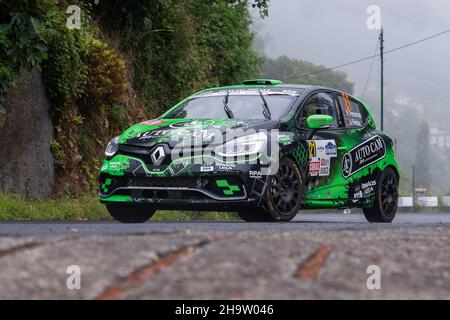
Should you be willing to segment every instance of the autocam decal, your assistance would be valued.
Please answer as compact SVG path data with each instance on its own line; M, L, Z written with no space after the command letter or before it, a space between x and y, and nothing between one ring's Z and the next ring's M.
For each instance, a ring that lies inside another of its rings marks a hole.
M342 162L342 175L346 178L385 157L386 153L386 146L384 140L378 135L373 137L358 145L349 151L344 154Z

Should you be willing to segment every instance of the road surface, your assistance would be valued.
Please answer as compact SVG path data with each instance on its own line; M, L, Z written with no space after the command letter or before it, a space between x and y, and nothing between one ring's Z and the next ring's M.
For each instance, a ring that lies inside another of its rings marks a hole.
M354 299L382 299L401 298L450 299L450 214L398 214L393 224L369 224L361 214L301 214L292 222L283 224L231 222L151 222L139 225L125 225L113 222L0 222L0 299Z

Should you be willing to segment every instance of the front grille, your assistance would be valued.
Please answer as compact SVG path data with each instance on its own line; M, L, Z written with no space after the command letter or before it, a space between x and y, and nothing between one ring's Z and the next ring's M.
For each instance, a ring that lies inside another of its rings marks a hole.
M141 147L121 144L117 153L123 155L140 159L147 165L153 165L153 162L151 158L151 155L156 148L160 146L164 147L165 157L161 163L161 165L165 165L170 164L171 160L170 153L170 149L167 144L161 144L151 147Z
M170 188L168 187L177 188L183 188L181 187L190 188L202 188L204 183L206 183L205 178L181 177L133 177L128 179L127 186L136 187L156 187L165 188L163 187Z
M222 197L232 196L235 197L241 197L245 195L245 190L241 179L233 176L219 177L165 177L164 178L158 177L135 177L128 179L127 186L132 187L144 187L162 189L199 189L207 191L217 196ZM224 186L219 186L224 184Z

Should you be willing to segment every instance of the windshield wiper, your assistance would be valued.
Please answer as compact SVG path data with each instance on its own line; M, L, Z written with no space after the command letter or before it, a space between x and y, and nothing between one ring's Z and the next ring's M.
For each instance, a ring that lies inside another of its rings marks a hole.
M263 95L260 89L259 92L260 96L263 101L263 114L266 119L270 120L271 118L271 113L266 100Z
M227 91L227 93L224 98L223 102L224 106L224 109L228 117L228 118L233 119L234 117L234 115L232 111L228 106L229 91Z

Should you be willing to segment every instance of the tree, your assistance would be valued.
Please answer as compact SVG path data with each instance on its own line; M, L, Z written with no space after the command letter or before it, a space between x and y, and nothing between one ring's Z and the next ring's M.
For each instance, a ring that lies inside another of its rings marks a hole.
M416 142L416 146L415 171L415 181L416 186L426 187L424 188L430 189L431 185L431 173L430 169L431 163L431 159L430 155L431 151L429 141L429 129L427 123L424 121L422 121L417 138Z

